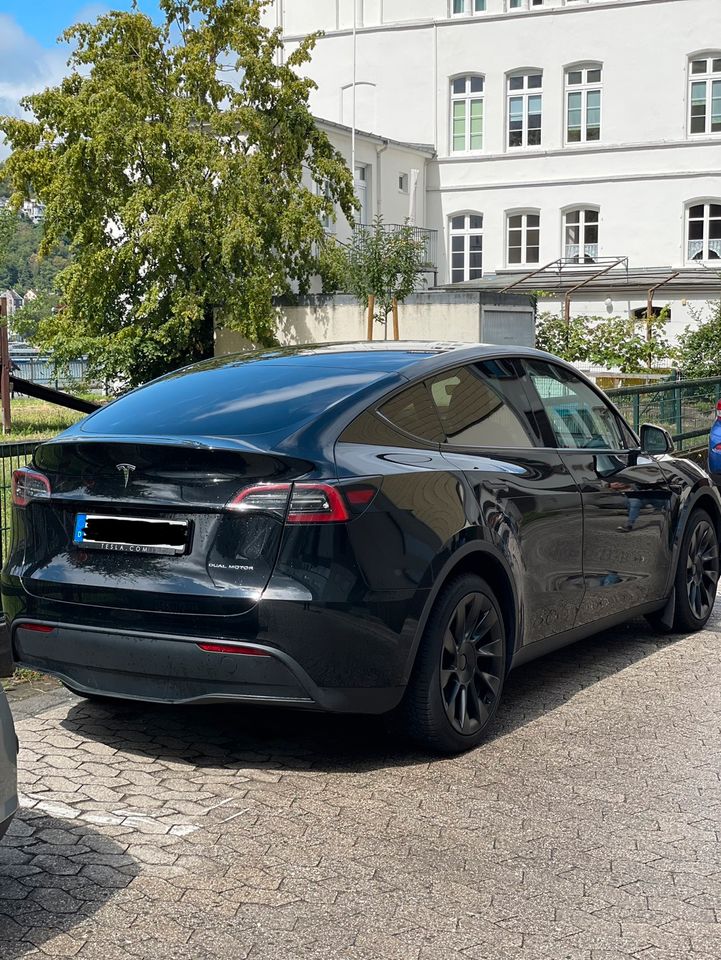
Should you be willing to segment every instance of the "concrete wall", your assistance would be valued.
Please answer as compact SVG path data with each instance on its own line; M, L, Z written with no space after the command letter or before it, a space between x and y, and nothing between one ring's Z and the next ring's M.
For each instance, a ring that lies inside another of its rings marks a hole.
M533 337L532 313L526 297L503 298L475 293L440 293L414 294L399 307L399 329L401 340L475 342L487 340L486 329L492 329L484 321L486 314L497 318L500 311L508 311L510 338L530 345ZM277 335L281 343L291 345L303 343L361 341L366 339L366 314L353 297L343 295L332 297L312 296L300 298L297 304L282 304L278 306L279 316ZM232 331L220 328L216 332L216 354L220 355L250 349L249 342ZM385 339L385 325L375 322L374 339ZM510 342L502 331L494 337L495 342ZM392 337L392 328L389 317L388 338ZM523 340L515 334L524 328Z

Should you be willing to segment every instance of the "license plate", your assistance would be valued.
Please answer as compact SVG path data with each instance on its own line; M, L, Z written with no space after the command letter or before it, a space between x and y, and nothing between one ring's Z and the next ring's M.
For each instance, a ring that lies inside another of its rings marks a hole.
M189 527L188 521L160 520L144 518L118 517L79 513L76 517L73 541L76 546L90 549L141 554L168 555L181 555L187 551Z

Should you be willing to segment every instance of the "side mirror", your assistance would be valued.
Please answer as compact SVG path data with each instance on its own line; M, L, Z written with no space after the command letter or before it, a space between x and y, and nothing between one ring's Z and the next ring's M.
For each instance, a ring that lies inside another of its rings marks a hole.
M643 452L654 455L660 455L672 452L674 448L673 442L671 436L664 428L650 424L643 424L640 429L640 436L641 448Z

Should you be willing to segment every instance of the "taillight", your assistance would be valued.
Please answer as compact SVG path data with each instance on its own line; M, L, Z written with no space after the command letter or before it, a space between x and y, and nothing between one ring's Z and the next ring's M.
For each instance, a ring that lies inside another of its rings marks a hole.
M338 488L325 484L302 483L294 485L286 522L299 524L306 523L341 522L347 521L350 517L347 507Z
M260 510L285 516L286 522L291 524L308 523L339 522L347 521L350 517L348 510L340 492L330 484L305 482L290 484L270 484L254 486L241 491L228 505L229 509L241 511L253 511Z
M720 399L717 403L716 408L716 419L721 419L721 401Z
M12 501L15 506L24 507L32 500L38 500L49 499L51 495L51 489L49 479L42 474L25 467L14 470L12 477Z
M224 643L200 642L196 645L205 652L261 657L268 657L271 655L260 649L241 644L233 643Z

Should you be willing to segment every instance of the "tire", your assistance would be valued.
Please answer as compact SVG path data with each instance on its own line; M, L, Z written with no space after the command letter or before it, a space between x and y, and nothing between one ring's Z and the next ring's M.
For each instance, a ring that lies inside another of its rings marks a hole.
M440 592L425 628L410 681L401 708L401 718L406 732L413 740L434 751L451 754L471 749L480 743L493 720L500 700L506 671L506 637L502 611L490 587L478 576L467 574L450 581Z
M702 629L707 623L713 609L719 576L719 543L715 526L710 516L704 510L698 509L692 512L682 538L675 580L676 603L673 629L678 632L694 632Z

